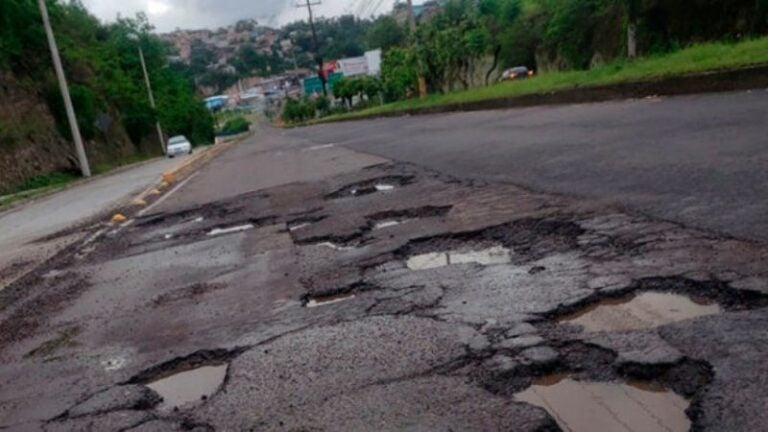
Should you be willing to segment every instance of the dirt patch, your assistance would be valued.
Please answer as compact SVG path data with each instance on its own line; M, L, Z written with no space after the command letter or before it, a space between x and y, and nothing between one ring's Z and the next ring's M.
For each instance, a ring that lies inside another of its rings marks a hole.
M51 316L82 293L88 286L84 278L71 274L66 274L44 281L39 274L27 279L27 283L36 281L40 284L35 286L35 294L30 295L28 299L16 305L13 309L0 324L0 350L10 344L18 342L34 335L37 329ZM24 284L20 286L28 286Z

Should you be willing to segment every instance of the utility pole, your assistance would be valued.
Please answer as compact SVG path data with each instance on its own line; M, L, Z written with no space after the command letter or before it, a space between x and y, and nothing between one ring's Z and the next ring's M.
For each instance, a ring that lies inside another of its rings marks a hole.
M631 59L637 58L637 24L639 12L639 0L626 0L627 14L627 56Z
M407 0L408 10L408 17L411 36L413 39L414 46L416 46L416 23L412 0ZM426 85L426 81L423 75L422 70L422 61L419 55L418 57L418 63L419 69L418 78L418 90L420 98L425 98L427 95Z
M140 60L146 87L148 92L148 96L152 110L156 113L156 105L150 81L143 51L140 41L140 37L137 35L132 33L128 35L129 39L137 42ZM163 131L158 118L156 120L156 129L163 154L166 154L166 148Z
M91 177L91 171L85 151L71 98L68 87L59 52L51 25L45 0L38 0L40 10L54 64L55 69L63 99L64 99L65 108L72 134L81 171L84 177Z
M327 96L327 78L324 74L324 65L322 57L319 50L319 44L313 15L312 6L316 6L321 4L321 0L306 0L303 4L299 2L296 6L301 8L306 7L309 15L309 21L311 29L317 65L318 65L318 76L321 82L324 96Z

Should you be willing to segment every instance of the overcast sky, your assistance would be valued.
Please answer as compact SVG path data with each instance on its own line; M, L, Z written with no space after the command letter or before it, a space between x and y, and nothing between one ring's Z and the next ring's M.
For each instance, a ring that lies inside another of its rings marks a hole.
M146 13L159 32L167 32L179 28L186 29L215 28L231 24L241 19L253 18L264 24L271 25L282 24L299 19L306 19L306 8L298 9L294 6L297 0L82 0L86 7L94 14L104 21L113 21L117 15L130 16L142 11ZM367 16L389 12L396 0L323 0L321 5L314 7L316 15L330 17L352 12L359 16Z

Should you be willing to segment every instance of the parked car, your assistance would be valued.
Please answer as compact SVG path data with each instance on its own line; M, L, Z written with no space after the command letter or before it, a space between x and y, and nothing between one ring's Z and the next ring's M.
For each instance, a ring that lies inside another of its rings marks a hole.
M500 81L505 81L523 79L531 77L535 74L533 71L524 66L518 66L505 70L501 76Z
M193 151L191 142L184 136L175 136L169 139L167 147L167 157L172 158L178 155L191 154Z

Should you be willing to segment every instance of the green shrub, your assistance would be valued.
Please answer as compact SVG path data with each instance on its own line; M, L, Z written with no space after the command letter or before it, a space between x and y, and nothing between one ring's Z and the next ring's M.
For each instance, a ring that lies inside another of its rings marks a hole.
M19 192L61 185L65 184L77 179L78 176L69 172L54 172L49 174L33 177L28 180L18 188Z
M283 120L287 123L299 123L304 122L313 118L316 116L315 104L305 99L298 100L296 99L291 98L287 99L283 109Z
M227 121L221 129L220 131L220 135L234 135L246 132L250 129L250 122L242 116L237 116Z

